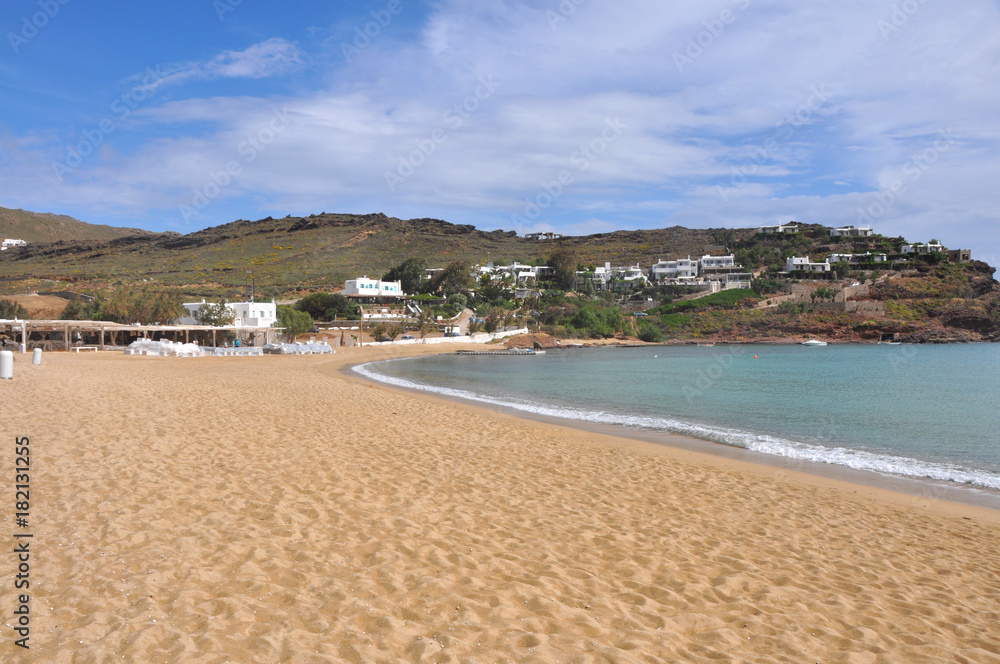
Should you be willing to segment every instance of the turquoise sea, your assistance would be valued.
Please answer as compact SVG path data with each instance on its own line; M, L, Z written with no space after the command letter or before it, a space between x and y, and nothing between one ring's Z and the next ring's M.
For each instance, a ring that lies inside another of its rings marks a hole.
M984 489L1000 490L1000 344L904 345L831 345L824 347L750 345L613 347L590 349L561 349L529 357L446 355L372 363L354 369L375 380L544 415L659 432L678 433L766 454L916 478L942 480Z

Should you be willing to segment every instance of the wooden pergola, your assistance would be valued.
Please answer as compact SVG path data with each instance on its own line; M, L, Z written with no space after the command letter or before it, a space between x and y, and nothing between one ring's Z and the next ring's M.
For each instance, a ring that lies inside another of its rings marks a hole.
M227 335L233 334L245 344L253 334L253 345L259 346L276 341L277 333L284 329L275 327L185 325L131 325L102 321L60 320L0 320L0 334L6 333L16 343L29 345L32 334L40 334L47 338L34 342L36 346L43 342L50 350L55 350L60 341L64 350L69 351L73 346L73 335L96 337L96 341L93 345L104 351L109 346L127 345L127 339L144 338L167 339L189 343L192 338L207 340L211 338L212 346L216 346L219 333ZM50 340L51 335L61 335L61 340Z

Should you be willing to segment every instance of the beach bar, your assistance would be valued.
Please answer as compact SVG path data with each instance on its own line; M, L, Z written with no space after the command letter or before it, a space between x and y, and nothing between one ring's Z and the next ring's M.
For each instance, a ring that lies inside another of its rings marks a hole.
M217 342L232 336L240 340L241 345L262 347L277 340L277 334L284 328L255 326L160 325L132 325L103 321L73 320L0 320L0 335L18 348L22 343L26 351L35 348L46 350L104 350L121 348L138 339L167 339L173 341L188 343L196 341L203 345L217 346Z

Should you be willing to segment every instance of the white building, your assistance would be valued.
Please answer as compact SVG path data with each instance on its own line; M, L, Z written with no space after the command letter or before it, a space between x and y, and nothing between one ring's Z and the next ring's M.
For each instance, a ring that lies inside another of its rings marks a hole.
M515 282L519 284L525 283L529 280L537 280L544 277L549 276L554 273L553 269L547 266L534 266L521 264L516 261L513 264L505 266L496 266L491 263L484 266L479 267L480 275L486 275L493 279L498 279L509 275L514 278Z
M700 259L699 264L700 270L703 272L708 269L729 269L737 267L735 263L735 256L731 254L727 256L713 256L705 255Z
M830 237L868 237L874 234L873 228L870 226L866 226L856 227L852 225L836 228L830 230Z
M346 281L343 293L345 297L386 297L403 298L405 295L402 290L400 281L387 282L363 277Z
M928 243L915 243L911 245L906 244L901 246L900 253L905 254L927 254L937 252L944 252L944 247L938 242L932 242Z
M562 234L553 232L537 232L535 233L524 234L524 238L526 239L539 241L544 240L552 240L557 239L562 237Z
M606 289L614 279L630 283L637 282L646 283L646 278L639 264L634 266L622 267L612 267L610 262L606 262L603 266L596 267L593 272L587 271L578 271L577 275L583 278L591 280L597 288Z
M20 239L3 239L0 245L0 251L4 251L10 248L27 246L27 242Z
M754 274L745 272L731 272L720 276L723 289L751 289Z
M697 277L699 269L699 260L692 260L689 255L686 259L680 259L669 261L660 260L651 267L651 274L655 282L666 279L693 279Z
M234 315L233 325L240 327L271 327L277 320L276 305L274 301L268 302L227 302L226 305ZM200 302L182 304L186 311L186 315L177 320L180 325L199 325L198 316L199 310L204 306L209 306L214 303L207 303L203 298Z
M887 258L886 254L874 254L867 252L864 254L850 254L832 253L827 259L827 263L834 264L843 261L852 263L886 262Z
M759 228L757 232L761 234L793 234L799 232L799 224L793 221L784 225L780 224L772 226L763 226Z
M828 262L817 263L811 262L809 256L801 257L792 256L786 260L786 272L790 273L797 272L830 272L832 267Z

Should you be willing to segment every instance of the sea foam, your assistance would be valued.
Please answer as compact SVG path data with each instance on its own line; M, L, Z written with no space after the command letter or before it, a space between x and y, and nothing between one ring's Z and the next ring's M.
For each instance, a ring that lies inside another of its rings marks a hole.
M501 399L466 390L429 385L383 374L373 369L377 365L398 360L390 360L353 366L354 371L370 379L403 388L429 392L551 417L621 426L634 429L679 434L761 453L790 459L839 465L855 469L908 477L952 482L982 488L1000 490L1000 475L986 471L898 456L874 453L864 450L841 447L828 447L730 428L689 423L671 419L641 416L523 401L511 398Z

